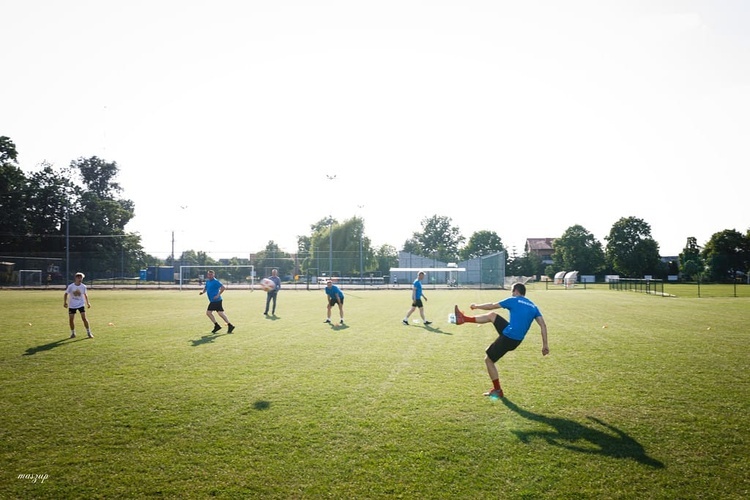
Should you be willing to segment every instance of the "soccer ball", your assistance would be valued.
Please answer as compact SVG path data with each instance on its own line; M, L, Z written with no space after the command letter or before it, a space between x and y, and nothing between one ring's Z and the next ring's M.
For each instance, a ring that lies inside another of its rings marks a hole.
M452 324L456 324L456 315L453 313L452 313L448 315L448 323Z
M271 279L267 278L263 278L260 282L260 285L263 290L267 292L272 290L275 289L275 284Z

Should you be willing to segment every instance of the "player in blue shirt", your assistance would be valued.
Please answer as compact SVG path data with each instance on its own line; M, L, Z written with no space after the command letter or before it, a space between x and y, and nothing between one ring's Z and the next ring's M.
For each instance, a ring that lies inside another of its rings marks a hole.
M281 281L278 275L277 269L273 269L271 275L267 278L274 282L275 287L267 292L266 303L265 308L264 315L268 316L269 306L271 302L273 303L272 308L272 315L276 316L275 315L276 304L278 291L280 290L281 286Z
M212 333L216 333L222 328L213 316L214 311L228 324L228 333L232 333L235 328L229 321L224 311L223 306L222 293L227 289L220 281L215 278L215 273L212 269L207 272L207 280L204 285L204 287L199 294L202 295L206 293L209 299L209 303L206 314L214 325Z
M419 271L416 280L414 280L412 287L412 305L401 322L405 325L409 325L408 319L417 308L425 326L431 325L431 321L426 320L424 312L423 301L427 301L427 299L423 292L422 285L422 281L425 276L425 271Z
M333 285L332 280L328 279L326 283L326 288L324 289L327 297L327 318L324 323L331 323L331 310L334 305L338 305L340 316L340 324L344 324L344 314L343 310L344 296L343 292L335 285Z
M473 317L464 315L455 305L455 316L456 324L460 325L466 322L477 323L493 323L499 336L486 350L485 363L494 388L483 395L495 398L503 397L503 392L500 385L498 372L495 363L508 352L514 350L522 342L532 323L536 321L541 329L543 357L549 354L547 334L547 327L543 317L537 306L531 301L525 297L526 287L521 283L515 283L512 287L512 296L497 303L471 304L470 309L492 310L499 308L509 309L510 315L510 321L506 320L495 312L491 312Z

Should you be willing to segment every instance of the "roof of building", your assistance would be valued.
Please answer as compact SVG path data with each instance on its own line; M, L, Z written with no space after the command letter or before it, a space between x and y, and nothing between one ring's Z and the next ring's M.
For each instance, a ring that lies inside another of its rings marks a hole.
M537 251L535 252L544 251L552 251L553 249L552 243L556 238L528 238L526 241L526 247L528 251Z

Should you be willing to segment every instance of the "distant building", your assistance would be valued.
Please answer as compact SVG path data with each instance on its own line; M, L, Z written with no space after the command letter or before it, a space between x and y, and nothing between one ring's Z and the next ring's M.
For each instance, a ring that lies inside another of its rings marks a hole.
M553 244L554 238L527 238L524 251L526 254L539 256L542 260L543 264L548 265L553 264L552 255L554 253Z

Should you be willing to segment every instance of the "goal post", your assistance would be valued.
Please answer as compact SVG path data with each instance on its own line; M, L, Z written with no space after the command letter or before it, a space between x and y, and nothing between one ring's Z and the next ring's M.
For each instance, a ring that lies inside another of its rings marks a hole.
M19 287L32 286L41 286L42 282L42 270L29 270L23 269L18 271L18 283Z
M205 282L205 278L207 271L212 270L216 271L217 279L227 285L247 285L252 290L254 289L255 275L254 265L181 265L179 268L179 289L182 290L184 285L188 285L194 283L201 285Z

